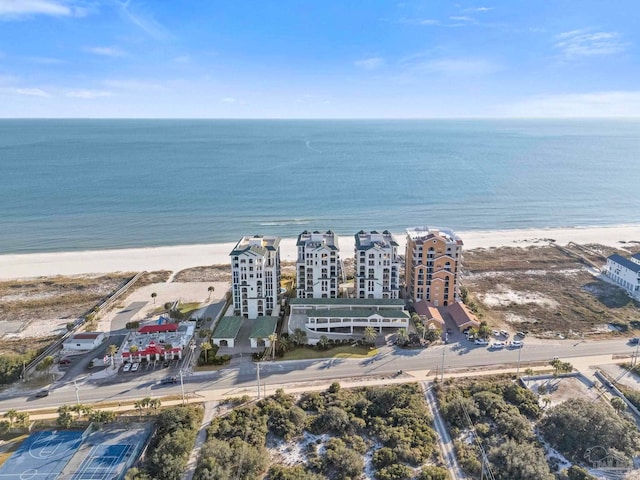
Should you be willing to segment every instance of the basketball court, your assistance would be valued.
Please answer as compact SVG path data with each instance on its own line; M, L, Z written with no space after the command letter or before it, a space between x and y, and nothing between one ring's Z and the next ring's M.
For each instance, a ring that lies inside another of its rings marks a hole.
M0 469L0 480L55 480L78 449L83 439L83 431L45 431L35 433L29 436Z

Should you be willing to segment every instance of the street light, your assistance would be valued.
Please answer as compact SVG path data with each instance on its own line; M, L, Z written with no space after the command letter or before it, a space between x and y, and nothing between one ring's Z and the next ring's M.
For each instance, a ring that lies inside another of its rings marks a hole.
M640 338L636 344L635 359L632 365L636 366L638 362L638 358L640 345Z
M181 369L180 368L179 372L181 388L182 398L182 403L185 404L185 395L183 379L183 370Z
M256 363L257 369L257 389L258 397L256 398L260 399L260 362Z
M517 368L516 377L520 376L519 375L520 365L521 356L521 352L524 347L524 345L521 345L518 349L518 353Z
M73 380L74 384L76 397L77 405L80 405L79 394L79 387L78 387L76 379Z
M446 347L443 346L442 357L442 365L441 378L441 382L445 381L444 380L445 359L445 357Z

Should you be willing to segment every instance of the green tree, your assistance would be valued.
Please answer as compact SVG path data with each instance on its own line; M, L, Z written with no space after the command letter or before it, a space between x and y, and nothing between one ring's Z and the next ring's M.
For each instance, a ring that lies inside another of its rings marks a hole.
M200 344L200 347L203 352L204 352L205 356L205 364L209 363L208 362L208 351L212 349L212 344L209 342L204 342Z
M430 342L434 342L440 339L442 334L440 329L429 329L426 334L426 340Z
M415 324L416 331L417 333L423 341L425 338L425 334L426 330L427 330L425 326L422 322L419 322Z
M617 397L612 397L610 401L612 407L618 412L622 412L626 409L626 405L623 399L619 397L615 396Z
M299 328L296 328L290 338L293 343L297 346L305 345L307 342L307 333L303 330Z
M156 302L157 293L156 292L152 292L151 295L152 300L153 298L154 306Z
M379 333L375 328L376 327L368 326L364 328L364 339L366 343L370 345L374 345Z
M409 340L409 336L406 328L399 328L396 333L396 338L398 345L405 346L408 344Z
M137 330L139 327L140 329L140 322L138 321L131 321L126 323L125 328L129 330Z
M63 405L58 408L58 416L56 420L57 425L63 428L69 429L73 421L73 416L70 407L67 405Z
M448 470L444 468L436 466L425 466L417 478L417 480L450 480L450 476Z
M68 332L72 332L75 327L75 322L69 322L66 324L66 328Z
M477 337L485 340L490 338L493 332L491 328L488 325L486 321L482 321L480 325L477 330Z
M9 423L10 427L12 427L17 417L18 413L18 411L14 409L10 409L4 414L4 418L7 418Z
M118 346L114 344L112 344L108 346L107 350L107 354L110 356L112 369L113 368L115 368L115 355L118 350Z
M564 373L570 373L573 369L572 363L567 362L563 362L557 358L549 363L554 369L554 377Z
M317 345L320 349L324 350L328 349L329 344L329 340L327 336L326 335L322 335L319 339Z
M106 410L96 410L89 413L89 421L97 423L109 423L115 420L116 416L115 412Z
M567 480L597 480L597 478L589 474L588 471L583 468L576 465L572 465L567 471Z

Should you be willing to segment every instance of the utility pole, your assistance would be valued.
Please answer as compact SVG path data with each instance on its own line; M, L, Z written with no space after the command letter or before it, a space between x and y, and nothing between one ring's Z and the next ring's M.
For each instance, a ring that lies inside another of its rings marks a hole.
M76 397L77 405L80 405L79 392L79 388L77 384L77 382L75 379L73 380L74 384Z
M441 378L441 382L445 381L444 380L445 361L445 355L446 347L443 346L442 357L442 363Z
M524 345L523 345L519 347L518 351L518 355L517 368L516 377L520 376L519 375L520 366L521 352L524 347Z
M635 359L633 363L634 366L638 364L638 359L640 344L640 338L636 344L636 346Z
M256 398L260 399L260 363L256 363L257 369L257 387L258 397Z
M181 388L182 398L182 403L185 404L185 395L183 379L183 370L181 369L180 368L179 372Z

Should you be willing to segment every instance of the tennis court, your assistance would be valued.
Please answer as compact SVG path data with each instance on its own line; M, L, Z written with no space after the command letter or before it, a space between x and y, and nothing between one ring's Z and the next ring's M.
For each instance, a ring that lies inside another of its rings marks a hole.
M41 431L29 436L0 469L0 480L55 480L78 449L82 441L83 431Z
M71 480L108 480L116 478L123 472L127 465L129 460L130 454L134 446L126 444L103 445L94 446L74 474Z

